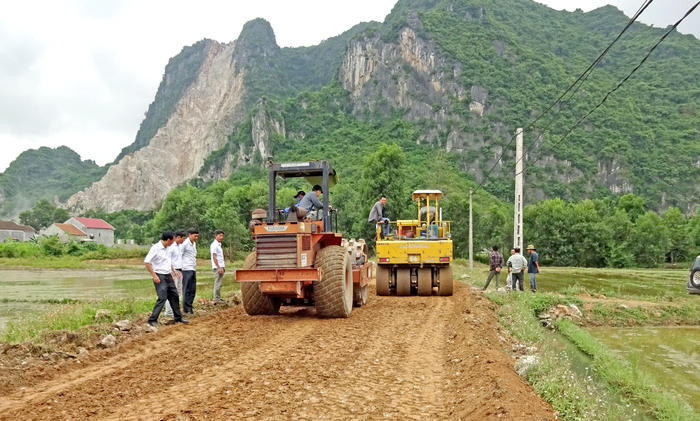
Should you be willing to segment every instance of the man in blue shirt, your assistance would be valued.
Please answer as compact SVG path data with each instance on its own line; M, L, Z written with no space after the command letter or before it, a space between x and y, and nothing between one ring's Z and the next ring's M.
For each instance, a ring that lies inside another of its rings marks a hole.
M539 271L540 268L538 258L538 254L535 249L533 244L527 245L527 249L530 254L528 265L528 271L530 283L531 290L533 293L536 292L536 283L535 276Z
M293 206L298 206L301 201L305 195L306 194L303 190L299 190L295 197L295 198L297 201L295 205ZM285 208L283 211L287 214L289 214L291 207L292 206Z

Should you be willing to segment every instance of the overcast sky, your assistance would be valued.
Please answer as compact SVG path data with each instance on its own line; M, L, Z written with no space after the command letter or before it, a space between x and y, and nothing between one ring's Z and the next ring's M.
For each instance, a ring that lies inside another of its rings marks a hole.
M66 145L77 151L84 159L93 159L99 164L111 162L121 149L132 142L148 106L153 100L167 61L184 47L206 37L225 43L235 39L246 21L261 16L270 21L280 46L300 46L317 44L322 40L340 33L361 21L382 21L394 5L395 0L355 0L351 1L307 0L259 0L250 2L201 0L197 2L170 0L112 0L108 1L90 0L37 1L24 0L4 2L0 21L0 172L23 151L30 148ZM696 0L657 0L643 14L640 21L662 27L673 24ZM639 8L642 0L539 0L553 8L572 10L581 7L585 12L611 2L630 16ZM696 11L681 26L681 31L700 37L700 12Z

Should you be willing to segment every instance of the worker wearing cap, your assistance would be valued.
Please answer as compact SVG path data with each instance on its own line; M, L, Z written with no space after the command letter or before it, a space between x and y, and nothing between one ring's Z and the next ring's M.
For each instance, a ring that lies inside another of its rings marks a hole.
M249 224L249 229L252 235L254 232L255 226L263 224L263 220L267 218L267 213L263 208L258 208L253 210L251 216L251 220Z
M309 212L314 212L314 214L308 216L312 219L318 219L318 210L323 209L323 205L319 198L319 196L323 193L322 189L320 185L314 185L311 192L305 195L301 200L296 208L297 210L297 215L299 219L305 218Z
M527 247L527 249L530 254L528 264L528 269L527 269L529 277L531 290L533 293L536 292L536 283L535 276L540 270L538 253L536 251L534 245L530 244Z
M299 190L301 191L298 191L294 198L295 200L296 198L296 203L292 206L290 206L284 209L284 212L288 214L293 207L298 206L301 201L306 194L303 190Z

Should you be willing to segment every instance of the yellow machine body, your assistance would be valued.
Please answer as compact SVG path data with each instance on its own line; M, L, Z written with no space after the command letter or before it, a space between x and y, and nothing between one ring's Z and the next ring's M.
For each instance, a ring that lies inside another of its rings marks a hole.
M450 265L453 259L453 246L450 230L450 221L442 220L442 211L438 203L443 194L438 190L415 190L411 196L417 205L417 219L409 220L400 220L390 223L395 226L392 235L381 237L381 227L377 228L376 252L377 256L377 294L388 295L390 291L396 290L397 295L409 295L413 292L423 295L431 295L433 287L438 287L438 295L452 295L452 273Z

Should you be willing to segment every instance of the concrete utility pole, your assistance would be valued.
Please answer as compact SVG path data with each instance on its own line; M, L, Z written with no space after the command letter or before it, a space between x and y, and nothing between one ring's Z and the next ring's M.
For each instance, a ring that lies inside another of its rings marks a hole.
M470 188L469 195L469 267L471 272L473 269L473 227L472 220L473 222L472 215L472 195L473 191Z
M514 212L514 247L519 247L522 253L523 241L523 129L519 127L516 131L516 154L515 177L515 189Z

